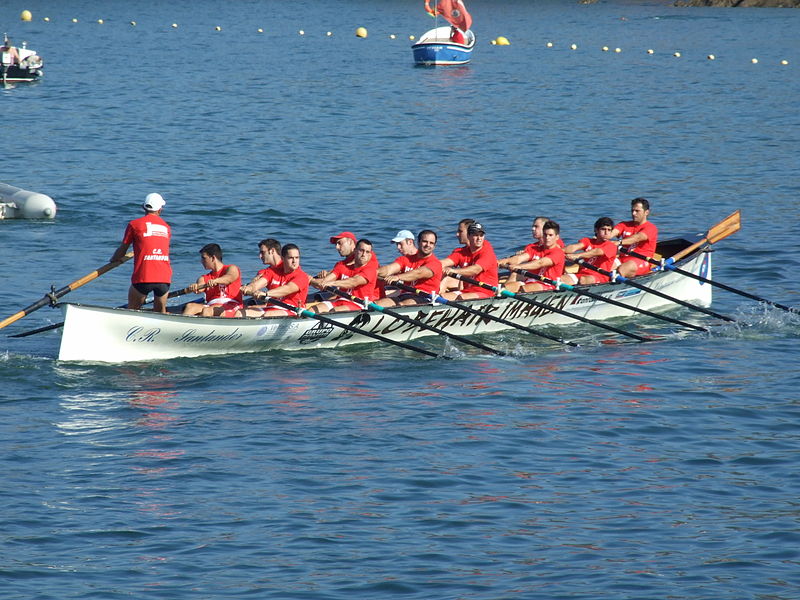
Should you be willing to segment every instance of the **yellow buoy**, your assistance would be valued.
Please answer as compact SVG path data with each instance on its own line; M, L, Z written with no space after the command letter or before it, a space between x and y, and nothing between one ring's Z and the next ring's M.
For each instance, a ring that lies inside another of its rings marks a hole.
M409 35L409 39L410 41L414 41L416 39L414 35Z
M498 36L496 39L497 45L503 45L501 46L510 45L509 41L506 37L502 36Z
M30 11L28 10L23 10L20 15L20 19L27 22L32 20L32 15Z
M356 37L362 38L366 38L368 35L367 29L363 27L358 27L355 32Z

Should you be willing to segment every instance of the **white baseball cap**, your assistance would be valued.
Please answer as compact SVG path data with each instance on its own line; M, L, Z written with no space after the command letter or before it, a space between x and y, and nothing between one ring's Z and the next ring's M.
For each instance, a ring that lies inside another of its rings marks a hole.
M143 204L143 208L149 211L155 212L161 209L166 203L162 196L157 193L149 193L146 197Z
M400 230L396 235L391 241L397 243L398 243L407 239L414 239L415 237L413 233L409 230Z

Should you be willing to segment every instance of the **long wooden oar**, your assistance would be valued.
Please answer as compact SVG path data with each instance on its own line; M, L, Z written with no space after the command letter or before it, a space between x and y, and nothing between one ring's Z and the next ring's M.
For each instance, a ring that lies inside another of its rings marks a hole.
M563 289L571 291L576 294L584 296L648 316L699 331L708 332L707 328L689 323L637 307L629 305L619 301L605 297L587 290L580 289L568 284L542 276L524 269L518 269L512 267L508 269L545 283L553 285L558 289Z
M121 260L108 263L77 280L57 290L53 290L38 301L0 322L0 329L51 303L54 304L57 299L99 277L108 271L122 264L133 256L133 253L127 253Z
M673 271L677 273L728 291L753 300L764 303L789 312L800 314L800 310L778 303L774 302L758 296L732 287L727 285L701 276L677 267L674 264L674 257L659 261L643 255L631 250L620 248L625 253L646 261L663 269Z
M361 335L385 342L432 357L438 357L438 354L423 348L392 339L343 323L331 319L303 308L299 308L273 297L266 297L269 302L286 309L297 312L300 315L312 318L324 323Z
M330 291L357 304L369 307L374 309L398 320L415 326L421 329L425 329L450 338L482 350L498 355L506 355L506 353L481 343L456 334L450 333L436 327L427 324L417 319L410 318L406 316L372 302L367 302L333 286L325 287L325 291Z
M451 274L451 276L467 283L491 290L504 296L514 298L518 300L538 307L542 309L560 314L579 321L599 327L642 342L649 341L649 339L623 330L567 311L532 299L489 284L484 283L460 274Z
M662 298L674 303L728 322L737 322L733 318L725 316L703 307L698 306L656 290L651 287L636 282L631 279L595 266L587 262L583 258L573 262L607 276L614 282L625 283L630 286Z
M705 244L712 244L723 239L736 232L741 228L740 211L736 211L711 228L701 240L680 251L672 256L673 261L677 261L694 251Z
M480 317L486 319L501 323L528 333L564 344L577 347L579 344L559 338L519 324L486 313L459 302L446 299L437 294L433 294L399 282L388 284L394 286L409 292L420 296L432 302L444 304Z
M57 323L31 330L9 336L12 338L21 338L63 327L64 323L63 321ZM192 293L189 287L187 287L180 290L169 292L168 298L172 298L187 294ZM198 291L200 291L206 287L206 284L203 284ZM119 308L125 308L127 304L116 307ZM153 301L149 301L144 304L148 304Z

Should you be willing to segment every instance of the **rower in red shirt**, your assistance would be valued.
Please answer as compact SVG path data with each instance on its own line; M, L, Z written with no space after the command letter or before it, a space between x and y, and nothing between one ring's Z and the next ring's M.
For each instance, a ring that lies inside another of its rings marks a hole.
M541 257L544 250L544 238L543 227L546 222L551 221L551 218L539 216L534 218L531 227L531 231L534 241L526 246L522 251L515 254L498 260L498 266L501 268L506 268L526 262L537 260ZM506 284L520 280L521 276L514 272L509 275ZM558 245L563 248L564 242L559 236L558 241Z
M236 265L225 265L222 260L223 255L221 247L217 244L211 243L206 245L200 250L201 264L210 271L199 277L196 283L189 286L189 290L195 293L204 289L205 303L188 303L184 308L182 315L219 316L235 316L237 310L242 307L241 278L240 271Z
M369 303L376 299L376 287L378 263L374 256L372 243L366 239L361 239L355 245L355 253L337 262L331 271L321 271L316 277L311 279L311 285L319 289L323 289L329 286L336 287L347 291L352 295ZM318 313L333 311L344 311L363 310L364 306L356 302L340 298L321 302L313 306L312 310ZM337 244L337 251L344 256L343 252L338 239Z
M610 238L614 225L612 220L608 217L601 217L594 224L595 237L591 239L586 237L573 244L565 247L566 258L573 261L584 259L587 263L599 268L609 271L613 270L617 252L617 246ZM564 272L563 281L568 284L583 284L604 283L609 281L609 277L583 266L574 274Z
M560 239L560 227L557 222L550 220L543 225L543 246L538 259L518 264L516 268L523 269L554 280L559 279L563 273L565 262L564 251L559 243ZM556 289L554 284L542 282L534 278L529 278L521 281L507 282L505 286L507 290L514 293L519 292L530 292ZM524 278L524 274L520 274L520 278Z
M279 266L270 268L269 282L265 293L254 292L254 296L260 300L272 297L299 308L305 308L310 278L300 267L300 249L294 244L285 244L281 250L281 256L282 260ZM263 317L280 316L294 316L295 312L285 308L267 303L265 304L248 307L239 311L237 316Z
M640 197L631 200L631 214L632 220L618 223L611 233L611 237L620 237L619 245L651 258L655 254L658 237L658 231L656 226L648 220L650 209L649 201ZM633 257L621 252L619 258L621 264L617 270L620 275L627 278L649 273L653 267L645 260Z
M401 256L388 265L380 267L377 275L384 280L387 285L398 282L413 286L422 291L432 294L438 294L442 275L442 266L439 260L433 253L436 245L437 235L433 230L423 230L418 235L419 248L414 244L413 235L410 231L404 230L397 235L412 235L397 243ZM376 303L382 306L408 305L421 304L430 301L425 297L418 294L402 292L396 296L382 298ZM406 253L413 248L414 252L410 254Z
M273 238L267 238L260 241L258 245L259 249L259 256L262 262L266 267L259 270L254 278L247 284L241 287L243 295L252 295L256 292L261 290L274 288L280 285L282 259L281 254L282 249L279 241Z
M497 286L499 282L498 274L497 259L491 244L485 238L485 230L481 224L476 221L466 227L467 246L456 250L446 259L442 261L444 274L458 274L466 276L492 286ZM493 296L494 291L465 282L462 290L455 290L444 293L443 297L449 300L464 300L489 297Z

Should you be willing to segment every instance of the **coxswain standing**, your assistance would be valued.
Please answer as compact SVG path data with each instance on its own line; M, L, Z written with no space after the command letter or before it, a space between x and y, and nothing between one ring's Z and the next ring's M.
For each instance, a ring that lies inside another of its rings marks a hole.
M210 243L200 249L200 258L203 265L209 272L199 277L196 283L189 286L189 291L195 293L205 289L205 304L195 303L188 303L184 308L182 315L198 315L206 317L217 316L234 317L242 306L241 277L239 269L236 265L225 265L222 260L223 256L222 249L218 244Z
M125 231L122 242L112 256L109 262L118 262L122 260L131 244L133 244L134 260L134 267L128 294L128 309L140 310L150 292L154 293L153 308L155 312L167 313L166 305L172 274L169 250L170 246L171 228L161 217L161 212L166 203L159 193L149 193L141 207L146 211L144 216L129 222Z
M611 232L611 237L620 237L619 246L632 250L647 257L651 257L655 254L658 237L658 228L648 220L650 209L649 201L639 196L631 201L631 214L632 220L618 223ZM628 278L649 273L653 267L645 260L630 256L624 253L620 253L619 259L621 263L617 270L619 275Z
M406 245L402 248L398 242L398 249L402 254L390 264L380 267L378 271L378 277L383 279L387 286L397 282L410 285L423 292L430 294L438 294L442 276L442 264L433 253L437 240L437 234L431 230L422 230L417 237L419 248L413 243L413 239L405 239ZM377 304L388 307L398 305L414 305L428 302L427 298L418 294L400 292L396 297L385 297L380 299ZM415 252L409 255L404 251L413 248ZM409 231L405 230L397 235L403 234L414 235Z

